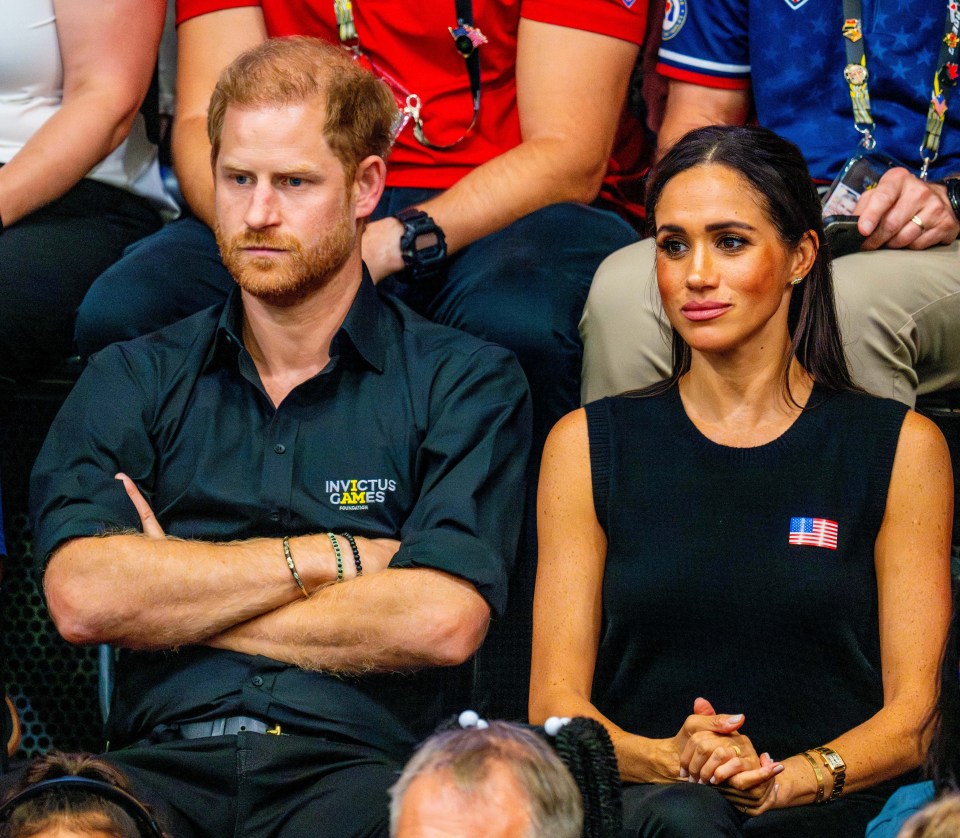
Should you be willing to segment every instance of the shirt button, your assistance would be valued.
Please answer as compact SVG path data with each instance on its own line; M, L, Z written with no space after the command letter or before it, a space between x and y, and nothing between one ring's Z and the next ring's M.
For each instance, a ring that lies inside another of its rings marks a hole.
M277 444L274 448L275 453L280 454L281 454L285 453L286 447L282 444Z
M280 519L280 513L275 510L270 512L269 517L271 521L278 522Z
M255 676L251 682L254 686L259 687L263 685L263 678L260 676Z

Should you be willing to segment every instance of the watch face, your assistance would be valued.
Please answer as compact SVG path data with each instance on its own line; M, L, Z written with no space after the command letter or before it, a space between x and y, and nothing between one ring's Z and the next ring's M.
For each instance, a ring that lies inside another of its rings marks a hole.
M414 241L414 246L417 251L420 251L439 246L439 238L436 231L430 231L417 235Z
M821 751L827 764L830 768L832 772L836 773L838 771L845 769L845 764L842 759L837 753L832 751L824 752Z

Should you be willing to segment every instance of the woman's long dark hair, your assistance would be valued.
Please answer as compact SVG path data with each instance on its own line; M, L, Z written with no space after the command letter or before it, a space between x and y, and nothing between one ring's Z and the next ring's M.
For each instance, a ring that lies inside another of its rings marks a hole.
M792 342L784 367L784 388L790 399L789 376L790 362L795 357L817 383L830 390L855 390L844 356L834 302L829 250L823 231L820 201L801 153L795 145L767 129L755 126L709 126L692 131L680 139L662 159L648 188L646 205L651 235L656 230L656 209L664 188L676 175L701 165L720 165L736 172L750 183L768 220L773 224L785 245L796 248L809 231L815 232L819 244L816 259L809 273L793 290L788 313L788 327ZM658 390L670 387L691 367L691 349L673 329L673 372Z

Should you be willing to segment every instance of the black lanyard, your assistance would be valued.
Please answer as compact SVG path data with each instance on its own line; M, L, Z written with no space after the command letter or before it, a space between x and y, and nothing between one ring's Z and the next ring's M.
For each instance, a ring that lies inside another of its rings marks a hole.
M369 66L396 92L400 92L404 98L403 115L413 120L414 135L418 142L426 147L437 150L448 150L462 142L472 131L476 125L480 109L481 77L479 55L479 47L487 41L480 31L473 26L472 0L455 0L457 19L457 27L448 27L457 50L464 58L469 75L473 108L472 121L460 137L452 143L441 145L431 142L426 136L421 116L422 102L418 94L408 92L396 81L385 74L366 56ZM354 22L352 0L333 0L341 44L359 57L363 55Z
M920 178L926 180L929 167L938 155L947 107L947 90L957 84L958 78L957 50L960 45L960 13L955 3L948 0L944 31L934 76L923 141L919 150L922 164ZM876 146L875 132L876 126L871 114L865 49L862 26L862 0L843 0L844 22L842 32L845 42L846 62L844 77L849 87L855 127L862 136L860 145L870 151Z

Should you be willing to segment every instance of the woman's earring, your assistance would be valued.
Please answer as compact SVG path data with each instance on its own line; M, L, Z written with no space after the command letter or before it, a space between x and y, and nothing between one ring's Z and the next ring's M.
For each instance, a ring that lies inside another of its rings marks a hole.
M790 284L794 286L798 285L803 279L803 277L799 276L797 276L790 281Z

